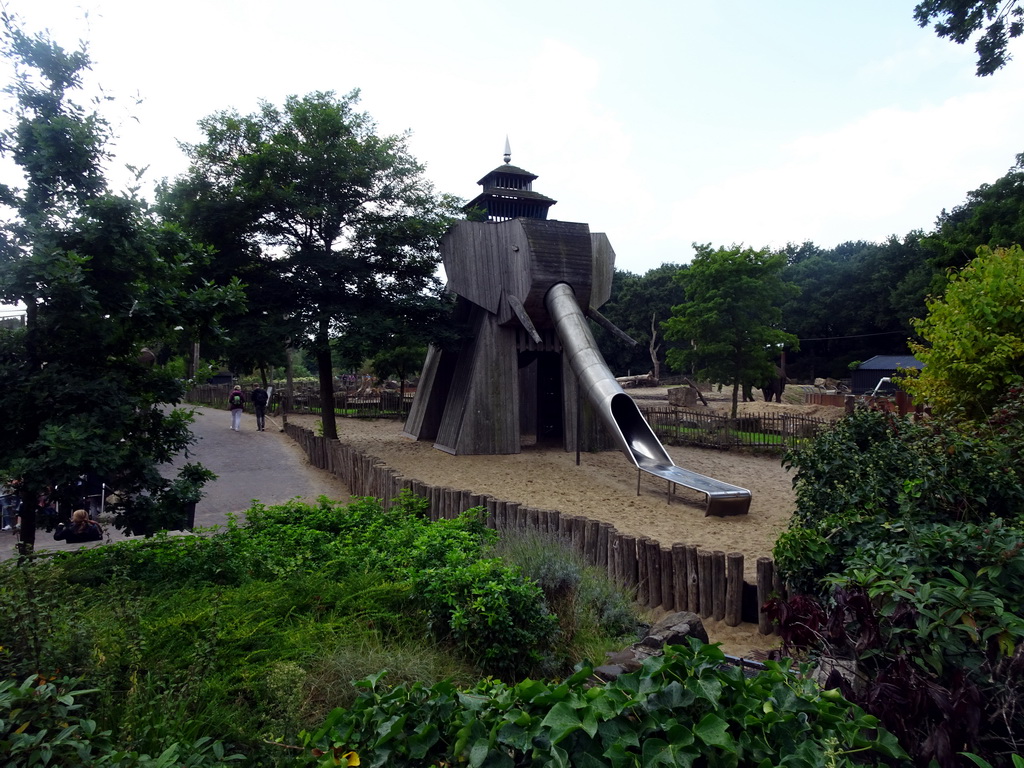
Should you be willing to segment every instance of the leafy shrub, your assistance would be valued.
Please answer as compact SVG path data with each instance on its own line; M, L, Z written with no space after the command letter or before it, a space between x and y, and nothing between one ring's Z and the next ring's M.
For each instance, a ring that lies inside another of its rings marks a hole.
M1024 474L1021 453L1024 442L1024 392L1014 388L985 422L957 422L942 418L920 423L889 414L860 410L817 439L811 447L794 450L785 459L796 469L797 512L775 547L776 563L795 595L787 602L777 601L772 605L787 643L812 654L846 660L857 668L858 683L831 681L883 721L920 764L956 765L958 745L995 761L1015 748L1015 733L1024 732L1024 649Z
M513 686L489 680L463 691L446 682L429 687L417 684L383 690L375 676L356 684L363 690L350 710L336 709L318 731L303 735L306 765L420 766L465 764L472 766L556 765L567 766L705 765L709 766L788 765L796 768L874 764L906 756L891 735L877 728L878 720L778 663L768 663L766 671L748 679L738 667L724 666L725 657L718 648L693 641L690 647L668 647L664 656L648 658L640 670L603 685L592 685L590 667L581 665L573 676L555 685L529 679Z
M516 675L529 671L543 660L544 654L552 645L557 627L557 618L549 613L540 588L497 559L482 559L464 565L418 571L414 582L416 594L425 607L430 627L436 638L452 642L467 658L474 660L487 674Z
M1023 440L1008 427L991 424L961 432L962 426L943 420L921 423L889 413L859 410L816 438L811 445L790 450L783 459L787 466L798 470L793 482L798 504L788 530L778 539L774 551L777 566L797 592L822 594L824 576L844 570L847 556L859 550L873 550L892 541L894 533L911 534L915 526L966 522L983 523L994 517L1014 521L1024 519L1024 466L1018 460Z
M164 743L159 754L149 754L115 748L109 731L99 730L96 721L85 716L86 701L96 693L95 689L82 689L76 679L45 680L32 675L19 685L11 680L0 680L0 760L5 768L37 766L107 766L123 768L171 768L175 766L189 766L196 768L219 766L244 759L243 755L227 753L221 742L204 737L187 744L176 742Z

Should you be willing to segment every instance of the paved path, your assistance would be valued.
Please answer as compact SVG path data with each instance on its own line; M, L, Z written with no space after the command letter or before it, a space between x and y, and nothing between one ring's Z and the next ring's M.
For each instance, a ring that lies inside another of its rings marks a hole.
M245 511L254 499L269 504L278 504L297 497L311 502L323 494L333 499L348 499L348 489L330 474L311 467L293 441L281 432L281 422L268 417L264 433L256 431L254 415L244 414L240 433L231 431L229 412L199 406L191 429L198 439L188 460L201 463L218 475L218 479L206 485L204 498L197 504L196 525L206 527L226 523L228 515ZM129 538L110 525L104 525L106 541L94 544L68 544L54 540L45 530L37 530L36 550L64 550L90 546L101 546L106 542ZM0 561L16 555L16 536L4 531L0 536Z

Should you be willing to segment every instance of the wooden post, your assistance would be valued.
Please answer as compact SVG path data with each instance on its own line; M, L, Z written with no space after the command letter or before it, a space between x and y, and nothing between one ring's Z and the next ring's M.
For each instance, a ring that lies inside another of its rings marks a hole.
M731 553L727 556L726 571L727 588L725 622L727 626L738 626L742 620L743 573L744 559L742 553Z
M638 583L637 560L637 540L635 536L623 535L620 541L622 564L623 583L627 591L635 593Z
M585 524L584 537L584 554L586 563L591 566L598 564L598 544L600 524L597 520L587 519Z
M636 541L637 585L637 602L642 606L646 607L650 606L650 583L648 567L647 548L648 536L641 536Z
M712 555L712 563L713 617L717 622L724 619L726 610L725 606L726 598L726 557L724 552L714 551Z
M661 562L661 583L662 603L663 607L670 611L674 609L675 602L674 587L674 568L672 554L672 550L667 548L663 549L659 547Z
M698 565L699 561L698 550L695 545L684 545L687 580L687 592L688 610L699 615L700 607L699 580L699 569Z
M774 563L769 557L759 557L756 564L757 576L758 626L760 634L765 635L771 634L773 630L772 624L764 610L764 605L769 598L773 586L774 576Z
M698 584L700 608L699 615L703 618L707 618L713 615L713 585L712 562L712 553L701 549L698 553Z
M673 580L674 610L679 611L689 610L688 595L688 588L685 549L683 544L677 543L672 545L671 554L673 566Z
M521 503L516 502L506 502L506 514L507 528L511 530L518 526L518 511Z
M649 605L653 608L660 606L662 602L661 557L660 546L659 542L655 540L648 540L646 543L648 565L649 593Z
M609 535L612 527L610 523L605 522L601 522L598 528L598 532L596 556L596 565L604 570L609 571Z

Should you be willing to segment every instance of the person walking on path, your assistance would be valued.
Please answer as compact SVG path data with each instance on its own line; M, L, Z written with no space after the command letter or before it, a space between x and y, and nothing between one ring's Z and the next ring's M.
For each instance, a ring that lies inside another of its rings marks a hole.
M231 429L234 431L240 431L241 421L246 396L242 393L240 385L235 385L229 397L229 406L231 414L232 424Z
M250 399L253 405L258 431L265 431L265 411L268 400L268 395L265 389L255 386L250 395Z

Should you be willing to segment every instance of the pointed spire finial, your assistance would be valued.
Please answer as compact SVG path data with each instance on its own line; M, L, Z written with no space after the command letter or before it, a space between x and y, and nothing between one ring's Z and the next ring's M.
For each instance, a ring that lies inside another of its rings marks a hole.
M506 137L504 153L504 162L509 165L511 158L511 153L509 140L507 135Z

